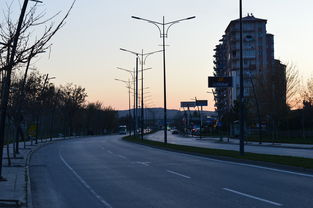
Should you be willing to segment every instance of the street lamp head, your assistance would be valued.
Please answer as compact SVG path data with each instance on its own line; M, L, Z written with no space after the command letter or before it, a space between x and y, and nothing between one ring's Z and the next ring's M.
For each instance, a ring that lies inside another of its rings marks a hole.
M30 0L37 3L44 3L42 1L38 0Z
M130 17L136 19L141 20L141 18L136 16L132 16Z
M186 20L194 19L196 16L194 16L186 18Z
M123 48L120 48L121 51L123 51L131 53L137 56L140 54Z

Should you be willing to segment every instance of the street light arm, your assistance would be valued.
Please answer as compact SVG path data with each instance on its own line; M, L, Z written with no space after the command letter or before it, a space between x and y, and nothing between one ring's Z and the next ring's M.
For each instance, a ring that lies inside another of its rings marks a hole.
M145 57L143 61L144 65L147 58L148 57L153 54L160 52L164 51L163 50L160 50L156 51L144 54L142 54L146 56Z
M169 25L166 30L166 34L165 32L166 36L167 36L169 28L175 24L182 22L181 21L193 19L195 18L195 16L191 16L193 17L190 17L178 20L167 23L164 25Z
M138 53L137 53L133 51L128 50L123 48L120 48L121 51L123 51L131 53L137 56L138 56Z
M197 16L192 16L190 17L181 19L173 21L172 21L164 24L166 25L178 23L181 21L189 20L192 19L193 19Z
M116 67L117 69L125 71L130 73L134 73L130 70L119 67Z
M128 81L122 80L115 78L116 81L119 81L124 83L128 83Z
M148 67L150 68L146 68L142 70L138 70L138 72L145 71L152 69L152 67Z
M166 34L166 38L168 33L169 28L175 24L179 23L179 21L175 22L174 22L169 25L166 30L166 32L167 33L163 34L164 36Z
M134 16L130 16L133 18L138 20L142 20L152 24L156 26L158 28L160 35L161 38L162 36L162 31L159 25L163 25L164 24L159 22L146 19Z
M132 78L133 78L134 75L133 74L134 72L130 70L119 67L116 67L117 69L125 71L131 74Z
M155 21L147 19L145 19L140 17L134 16L132 16L130 17L134 19L146 21L150 23L155 24L163 25L164 24L156 21Z

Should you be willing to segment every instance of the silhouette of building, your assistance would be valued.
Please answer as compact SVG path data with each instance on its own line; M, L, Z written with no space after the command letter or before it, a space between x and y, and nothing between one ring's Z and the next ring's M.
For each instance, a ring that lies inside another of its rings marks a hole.
M279 87L280 92L275 94L271 93L273 97L271 103L275 99L280 99L280 102L286 103L285 71L286 66L280 63L280 61L274 59L274 36L266 31L267 20L254 17L253 14L249 14L242 19L243 23L243 56L244 78L244 96L246 101L253 98L258 90L252 88L255 87L259 87L265 84L269 90L278 91L273 89L273 87L278 89L277 82L284 86ZM239 18L230 22L225 31L225 33L219 41L220 43L215 47L214 62L214 76L231 76L233 80L233 88L216 88L215 93L215 105L220 117L225 112L229 112L232 108L239 96L240 90L240 80L239 76L240 72L240 25ZM284 95L281 98L275 97L276 94ZM268 91L264 91L265 95L269 93ZM266 101L267 105L270 101Z

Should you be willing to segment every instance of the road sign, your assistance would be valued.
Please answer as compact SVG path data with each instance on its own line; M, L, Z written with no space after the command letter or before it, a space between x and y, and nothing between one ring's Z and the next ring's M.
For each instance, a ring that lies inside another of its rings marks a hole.
M28 132L28 134L31 136L35 136L36 134L37 126L34 124L33 124L29 127Z
M196 100L196 106L208 106L208 104L207 100Z
M213 76L215 77L208 77L208 85L209 89L211 87L217 88L222 87L232 87L232 77L217 77Z
M188 101L184 102L181 102L181 107L196 107L196 102L192 101Z

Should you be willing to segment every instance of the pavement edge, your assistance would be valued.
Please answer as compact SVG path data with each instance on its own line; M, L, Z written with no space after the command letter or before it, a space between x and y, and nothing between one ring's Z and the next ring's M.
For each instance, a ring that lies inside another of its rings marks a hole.
M60 139L56 139L49 141L44 142L46 143L38 143L39 145L34 148L27 153L25 164L25 204L27 208L33 208L32 198L31 189L31 182L29 169L30 163L31 158L33 153L37 151L41 148L48 145L52 144L56 142L72 139L86 137L84 136L73 136L69 137L65 137Z

